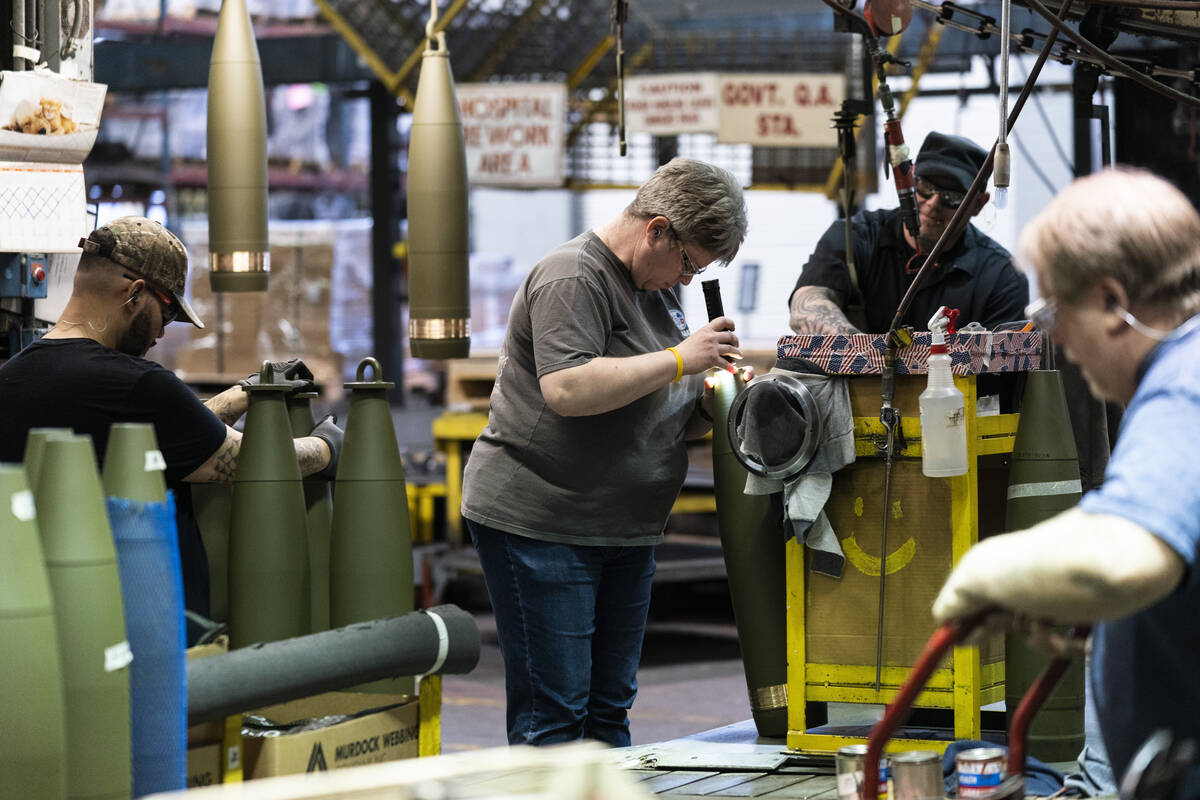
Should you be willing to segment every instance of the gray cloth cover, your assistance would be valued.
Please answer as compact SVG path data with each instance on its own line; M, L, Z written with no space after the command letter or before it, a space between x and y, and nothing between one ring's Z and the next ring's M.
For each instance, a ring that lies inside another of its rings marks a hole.
M812 394L824 418L823 436L808 467L797 476L785 482L749 474L745 490L747 494L783 493L786 538L794 535L812 551L811 571L841 579L845 558L839 541L823 509L832 489L832 473L855 460L854 432L848 384L845 378L796 371L775 366L770 372L788 374L802 381ZM753 402L754 418L762 420L757 426L748 426L743 433L743 450L748 454L767 463L781 463L787 457L778 455L789 445L799 446L801 438L797 433L805 423L799 411L790 400L782 401L782 391L764 392L760 403L755 395L747 399L745 417L750 417ZM789 362L789 366L805 367L803 363Z

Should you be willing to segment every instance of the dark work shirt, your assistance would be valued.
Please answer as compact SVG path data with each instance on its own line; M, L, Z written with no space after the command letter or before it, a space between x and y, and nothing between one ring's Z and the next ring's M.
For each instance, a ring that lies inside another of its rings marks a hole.
M969 223L958 243L939 258L939 263L924 279L901 323L923 332L940 305L960 309L959 326L976 320L990 330L1000 323L1022 319L1029 299L1028 280L1013 264L1009 252ZM868 333L886 333L894 315L914 276L907 269L918 270L923 259L913 259L915 252L904 238L900 210L862 211L852 218L855 265L863 297ZM846 264L844 223L839 220L826 230L799 277L795 288L812 285L828 287L836 292L843 307L854 298Z
M28 430L37 427L67 427L91 437L98 461L102 464L111 425L115 422L148 422L154 425L157 442L166 463L165 480L168 488L174 492L186 608L207 617L209 600L207 559L192 510L191 491L183 479L205 463L225 440L226 426L171 372L149 360L126 355L85 338L37 340L0 367L0 462L22 462Z

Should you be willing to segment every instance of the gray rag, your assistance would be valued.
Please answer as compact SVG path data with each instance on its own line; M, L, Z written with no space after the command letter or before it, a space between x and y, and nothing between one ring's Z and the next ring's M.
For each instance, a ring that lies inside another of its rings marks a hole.
M764 494L783 493L786 539L794 535L812 552L811 571L841 579L845 558L839 541L823 509L832 489L832 473L855 461L854 431L847 378L814 374L775 367L769 372L788 374L804 383L811 393L824 418L823 436L808 467L800 474L786 482L753 475L748 475L745 494ZM743 450L757 459L761 455L745 446L752 436L745 436ZM758 440L765 441L772 437L758 436ZM768 425L778 424L778 417Z

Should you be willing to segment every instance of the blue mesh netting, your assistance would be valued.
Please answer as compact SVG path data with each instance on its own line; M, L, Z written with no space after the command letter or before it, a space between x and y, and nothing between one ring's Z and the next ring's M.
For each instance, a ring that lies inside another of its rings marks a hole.
M169 492L164 503L146 503L108 496L107 509L116 545L128 642L133 654L130 673L133 797L185 788L186 760L186 680L184 604L173 494Z

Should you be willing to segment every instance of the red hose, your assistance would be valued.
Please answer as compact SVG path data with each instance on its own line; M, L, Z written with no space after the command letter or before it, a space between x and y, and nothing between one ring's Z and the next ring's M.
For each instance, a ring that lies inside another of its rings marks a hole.
M901 688L893 702L888 705L882 718L871 730L863 766L862 800L878 800L879 763L885 745L895 731L906 719L916 698L947 651L961 640L983 620L984 616L980 615L969 620L948 622L939 627L926 644L906 682Z
M995 610L990 608L966 619L949 622L938 628L926 644L908 678L886 710L882 719L872 728L863 765L862 800L878 800L879 764L886 743L906 719L916 698L947 651L966 637ZM1024 775L1026 738L1031 720L1043 704L1069 665L1069 658L1054 658L1043 671L1022 699L1014 716L1008 739L1009 749L1007 768L1009 775ZM1081 627L1072 631L1071 636L1081 637L1087 635L1089 628Z

